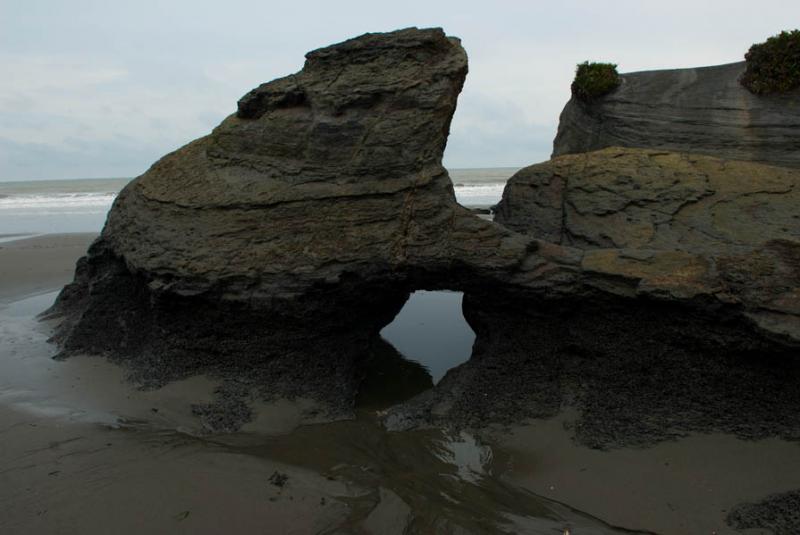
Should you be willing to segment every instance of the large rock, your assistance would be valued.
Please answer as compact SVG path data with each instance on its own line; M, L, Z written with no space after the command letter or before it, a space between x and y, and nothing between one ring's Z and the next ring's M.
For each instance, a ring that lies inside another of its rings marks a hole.
M563 247L580 249L582 277L599 276L588 284L601 285L602 276L621 277L605 286L611 292L620 292L622 279L636 280L634 294L669 295L668 299L693 299L702 296L718 303L729 303L771 332L787 334L796 341L800 333L800 292L796 289L800 276L800 171L748 162L727 161L711 157L641 149L610 148L589 153L563 156L521 170L509 180L497 209L496 221L514 230Z
M210 134L168 155L127 186L116 199L101 235L77 266L75 281L64 289L50 314L62 318L55 336L65 356L77 352L102 353L131 366L135 379L153 385L203 371L230 379L222 388L222 406L197 409L218 428L232 429L248 416L244 400L254 392L312 397L327 403L340 415L352 404L367 358L382 326L391 320L413 288L461 290L473 295L514 295L514 300L544 309L571 309L587 302L597 309L621 307L633 313L660 303L697 318L693 337L703 337L703 324L727 320L715 338L721 346L756 349L794 344L800 337L797 252L786 231L768 228L772 240L752 245L744 229L737 245L723 251L663 246L663 240L593 238L602 249L560 239L553 219L566 200L557 189L542 187L541 206L527 204L502 220L510 228L479 218L456 203L452 184L441 162L451 120L467 70L466 56L458 41L437 29L410 29L384 34L369 34L310 53L301 72L260 86L241 99L238 109ZM646 169L622 180L621 192L641 181L651 196L625 201L625 195L587 177L596 194L584 198L586 213L624 212L627 205L648 205L651 212L689 210L692 202L710 195L717 182L692 175L684 185L677 175L652 176ZM768 178L775 192L783 191L795 175L787 174ZM659 222L637 212L641 228ZM530 235L525 221L543 221ZM666 192L670 201L661 206L655 197ZM703 236L686 231L687 239L702 241Z
M227 299L254 302L290 298L320 285L334 285L345 276L366 279L401 276L408 266L432 271L448 269L455 260L501 267L517 259L517 251L505 259L499 242L507 232L475 220L455 202L452 184L441 160L457 99L467 72L467 57L458 40L446 37L442 31L409 29L388 34L370 34L309 53L302 72L256 87L239 101L239 112L229 117L208 136L195 141L160 160L121 193L111 212L101 240L134 271L146 274L149 287L188 296L216 290Z
M574 98L569 101L562 112L554 145L553 156L591 151L612 146L648 148L713 155L725 158L762 162L783 166L800 167L800 90L784 95L755 96L737 82L746 67L744 62L730 64L710 67L640 72L621 75L621 85L613 92L588 104Z
M610 148L590 153L563 156L522 169L509 180L501 201L497 206L496 221L515 231L527 233L552 243L588 249L631 248L657 250L682 250L696 253L743 252L762 245L770 240L794 240L800 238L800 170L770 166L748 162L723 160L708 156L641 149Z
M751 439L779 436L793 441L800 437L800 359L796 359L800 330L800 170L644 149L611 148L589 153L564 156L523 169L509 180L494 219L511 229L543 240L516 275L515 284L465 295L464 314L476 334L471 360L449 372L435 388L389 410L385 424L395 431L432 423L480 428L488 422L515 423L530 418L551 418L568 406L575 410L575 421L570 423L578 442L597 448L650 444L694 432L724 432Z
M119 193L99 239L79 263L74 282L63 290L51 314L63 318L55 337L65 355L78 352L103 353L134 366L136 379L152 385L201 370L224 373L236 364L261 383L281 384L293 393L300 391L346 401L352 399L357 377L353 364L404 302L410 287L465 286L515 270L531 240L476 217L456 203L452 184L441 162L450 124L467 71L467 57L457 38L446 37L441 29L408 29L384 34L369 34L307 54L302 71L255 88L241 99L237 110L211 133L162 158Z
M567 299L556 302L524 300L514 291L493 291L482 294L470 293L464 299L464 315L477 335L470 360L447 373L436 387L388 411L386 425L397 430L432 423L481 429L486 423L516 424L531 418L551 418L570 408L565 417L576 440L589 447L600 448L649 445L693 433L721 432L749 439L776 437L800 441L800 362L794 349L781 351L759 341L748 324L720 310L709 322L709 311L646 299L610 302L603 299Z

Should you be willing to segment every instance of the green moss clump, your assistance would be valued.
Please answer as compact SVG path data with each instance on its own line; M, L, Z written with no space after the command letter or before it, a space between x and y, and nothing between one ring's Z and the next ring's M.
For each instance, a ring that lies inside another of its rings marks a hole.
M796 88L800 87L800 30L784 31L777 35L769 38L765 42L752 45L745 56L747 64L745 72L740 79L740 83L750 91L758 95L774 93L784 93Z
M572 95L585 102L589 102L609 93L615 89L620 85L620 78L618 73L616 64L606 63L590 63L588 61L577 65L575 78L571 86Z

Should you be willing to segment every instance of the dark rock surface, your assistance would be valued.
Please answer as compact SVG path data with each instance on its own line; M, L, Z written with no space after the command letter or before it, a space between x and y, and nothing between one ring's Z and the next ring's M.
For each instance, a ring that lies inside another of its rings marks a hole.
M509 180L501 200L496 209L496 221L517 232L522 232L553 243L585 249L620 248L681 250L698 253L744 252L772 240L794 240L800 237L800 171L748 162L730 161L701 155L641 149L610 148L595 152L561 157L522 169Z
M738 306L745 315L772 333L798 340L800 257L800 171L746 162L727 161L705 156L640 149L610 148L590 153L564 156L520 170L508 182L494 220L517 232L527 233L549 242L583 251L581 265L583 271L626 277L643 276L635 291L665 298L664 292L671 293L673 301L701 297Z
M63 318L55 337L64 356L79 352L106 354L131 366L133 378L150 387L200 371L233 378L246 371L238 398L257 387L279 394L311 395L342 408L352 404L357 382L354 362L366 354L372 337L397 313L412 286L443 284L468 285L491 274L501 276L518 265L530 240L479 218L456 203L452 184L441 162L451 120L467 71L467 56L457 39L446 37L440 28L366 35L309 53L302 71L260 86L241 98L238 111L209 134L162 158L119 193L102 233L77 267L75 281L64 289L50 315Z
M446 37L442 31L409 29L387 34L370 34L307 54L305 66L301 72L260 86L240 99L238 113L229 117L210 134L166 156L120 193L102 235L102 242L133 271L145 273L150 289L184 296L218 291L224 299L270 306L282 300L281 307L294 306L294 298L321 286L334 287L347 277L365 280L404 277L404 269L449 270L455 261L498 270L517 262L522 244L506 249L501 242L510 233L474 218L455 202L452 184L441 162L450 124L467 71L467 57L458 40Z
M800 532L800 490L797 490L771 496L757 503L750 503L737 506L727 517L727 523L737 530L758 529L764 529L775 535L794 535Z
M572 98L562 111L552 156L593 151L610 146L652 148L670 151L699 153L731 159L763 162L781 166L800 167L800 90L783 95L756 96L741 86L738 80L745 68L744 61L720 66L630 73L621 75L621 85L613 92L588 104Z
M721 313L712 320L691 307L642 300L634 302L592 300L531 301L511 292L466 295L463 313L477 335L471 360L448 372L436 388L390 410L384 421L394 431L428 425L480 429L491 423L513 426L530 418L552 418L568 407L575 412L571 430L577 443L598 449L647 446L695 433L724 432L746 439L776 437L800 442L800 363L794 350L783 350L753 337L747 325L733 315Z

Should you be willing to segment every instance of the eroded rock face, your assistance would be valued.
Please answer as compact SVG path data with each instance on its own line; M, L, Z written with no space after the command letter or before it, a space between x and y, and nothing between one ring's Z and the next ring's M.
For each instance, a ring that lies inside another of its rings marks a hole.
M448 373L435 388L389 410L385 422L390 429L401 430L428 424L482 429L488 423L514 425L532 418L551 418L570 408L568 419L576 441L588 447L604 449L635 446L647 446L693 433L721 432L752 440L773 437L800 441L800 362L793 349L779 349L754 333L745 318L719 310L710 322L707 309L654 300L565 299L555 302L523 300L516 291L465 295L464 314L477 335L471 359Z
M585 154L563 156L521 170L509 180L494 219L509 228L543 240L517 276L518 286L466 294L463 313L477 335L471 360L449 372L437 387L387 411L386 426L397 431L427 424L480 428L489 423L513 424L529 418L550 418L569 407L576 441L594 448L649 445L693 432L725 432L752 439L776 436L791 440L799 439L800 363L797 358L800 265L800 170L693 155L642 149L610 148ZM536 286L540 290L535 297L526 293Z
M590 153L564 156L525 168L512 177L497 208L496 221L515 231L527 233L549 242L586 249L625 248L660 250L682 250L696 253L745 252L770 240L796 240L800 234L800 171L748 162L730 161L701 155L637 149L610 148Z
M615 282L607 281L606 290L619 292L621 280L637 281L630 295L649 295L676 301L700 298L723 308L729 304L773 334L800 340L800 294L796 291L800 273L800 171L746 162L728 161L710 157L639 149L610 148L590 153L564 156L526 168L510 179L497 210L496 221L516 231L529 234L559 246L581 249L581 269L592 285L602 285L603 277L619 277Z
M646 148L704 154L730 159L762 162L780 166L800 167L800 90L784 95L755 96L737 82L746 67L744 62L710 67L652 71L622 74L620 88L588 105L573 98L568 102L561 114L557 135L554 142L553 156L586 152L613 146Z
M94 246L89 262L105 253L123 261L126 270L143 278L149 292L182 296L207 296L259 309L316 311L313 299L302 305L303 297L343 288L355 279L366 288L372 280L395 280L401 287L409 277L463 270L501 270L517 264L526 241L499 227L473 217L455 202L452 185L441 161L451 119L467 70L467 57L457 39L446 37L442 31L409 29L386 34L370 34L309 53L302 72L260 86L241 98L238 110L211 133L168 155L125 188L114 205L99 242Z
M401 277L408 266L428 270L449 269L451 262L486 256L481 252L494 251L498 267L515 260L515 253L502 258L502 231L487 224L460 221L468 214L455 203L452 185L441 160L457 99L467 72L467 57L457 39L446 37L442 31L409 29L388 34L370 34L307 54L306 64L301 72L260 86L240 99L238 113L227 118L214 132L163 158L122 192L111 213L102 239L133 271L146 273L150 287L185 295L219 290L227 300L266 301L307 293L313 286L338 284L342 277Z
M259 366L260 383L276 383L272 374L296 376L286 387L351 401L357 379L353 365L379 330L397 313L411 287L443 285L468 286L491 275L500 277L517 267L531 240L476 217L455 202L452 184L441 162L451 120L467 71L467 57L458 40L446 36L441 29L409 29L383 34L369 34L307 54L305 66L299 73L261 85L240 99L238 110L208 135L162 158L119 193L101 236L78 266L74 283L65 288L52 312L63 319L56 336L65 354L77 352L105 353L121 360L136 361L137 378L152 385L203 369L222 373L233 364Z

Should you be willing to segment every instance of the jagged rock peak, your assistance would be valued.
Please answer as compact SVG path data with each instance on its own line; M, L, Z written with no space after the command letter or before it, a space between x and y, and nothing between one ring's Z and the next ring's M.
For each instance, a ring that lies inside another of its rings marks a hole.
M240 292L244 279L249 292L282 293L289 287L308 288L320 281L333 281L345 271L359 273L400 266L416 255L418 265L436 257L450 257L450 242L445 236L454 226L441 224L458 211L448 174L440 164L451 121L467 70L467 57L458 40L446 37L442 29L406 29L395 32L366 35L310 53L302 71L259 86L239 100L239 109L210 134L163 158L122 192L111 213L102 238L128 265L157 279L168 273L167 286L195 293L219 284L239 286L227 295L250 298Z

